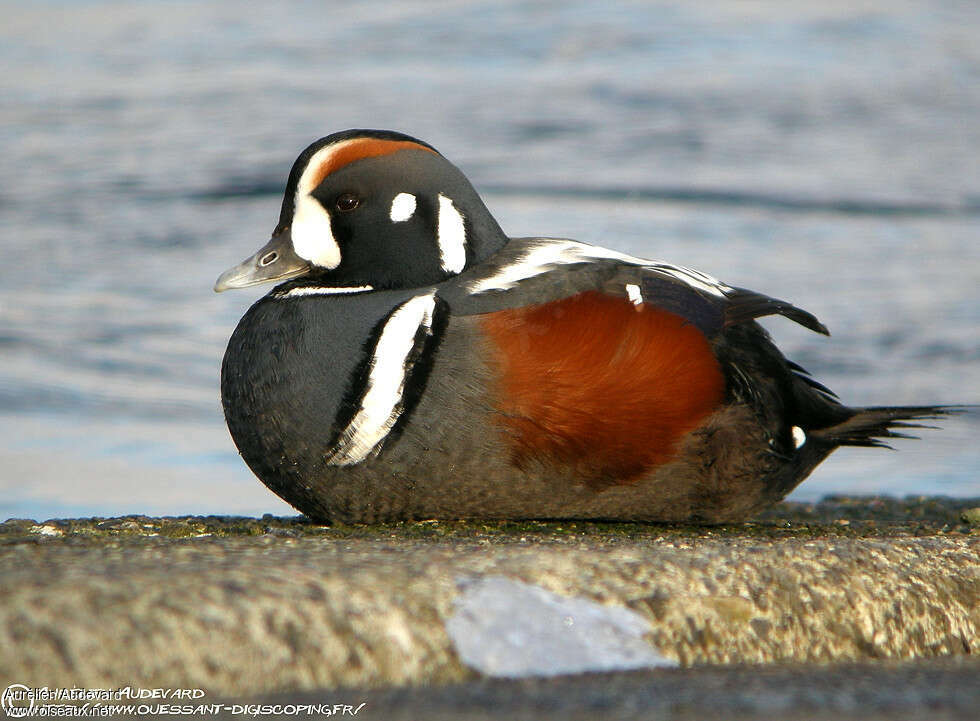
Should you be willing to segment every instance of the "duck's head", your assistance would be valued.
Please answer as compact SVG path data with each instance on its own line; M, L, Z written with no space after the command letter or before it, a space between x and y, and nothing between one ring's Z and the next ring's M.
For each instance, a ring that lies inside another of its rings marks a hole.
M288 178L279 221L269 241L257 253L221 275L214 286L216 292L263 283L297 278L322 287L380 289L421 287L442 281L497 252L507 239L465 176L429 144L396 132L371 130L351 130L324 137L307 147L296 160Z

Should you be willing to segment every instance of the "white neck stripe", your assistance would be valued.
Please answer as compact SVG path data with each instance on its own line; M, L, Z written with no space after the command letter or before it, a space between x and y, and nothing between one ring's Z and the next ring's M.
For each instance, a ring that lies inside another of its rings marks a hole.
M367 285L362 286L346 287L299 286L280 293L275 297L283 298L318 295L338 295L353 294L367 292L374 290L373 286Z
M440 250L441 266L444 271L451 273L459 273L464 269L466 262L466 237L465 222L461 214L454 205L451 199L439 194L439 204L437 238Z

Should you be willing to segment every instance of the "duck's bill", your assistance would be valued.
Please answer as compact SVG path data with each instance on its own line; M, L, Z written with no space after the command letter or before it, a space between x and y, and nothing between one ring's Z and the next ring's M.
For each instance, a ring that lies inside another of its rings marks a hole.
M297 277L308 273L311 269L309 263L295 254L290 235L287 231L275 236L256 253L239 264L223 272L214 284L214 291L219 292Z

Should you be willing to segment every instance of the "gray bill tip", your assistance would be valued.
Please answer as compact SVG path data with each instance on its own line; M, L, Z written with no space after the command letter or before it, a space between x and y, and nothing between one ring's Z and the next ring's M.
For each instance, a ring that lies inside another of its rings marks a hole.
M273 237L257 252L237 265L227 270L219 276L213 287L214 291L219 293L229 289L240 289L264 283L280 281L310 273L311 267L306 260L296 255L292 247L291 238L287 231Z
M242 287L236 280L240 280L242 274L240 266L236 266L222 273L215 282L213 288L214 292L219 293L230 289Z

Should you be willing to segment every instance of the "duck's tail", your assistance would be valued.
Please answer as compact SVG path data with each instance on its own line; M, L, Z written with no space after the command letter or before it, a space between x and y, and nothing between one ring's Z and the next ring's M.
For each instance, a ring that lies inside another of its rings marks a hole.
M823 460L836 449L842 446L893 448L888 441L895 438L918 438L907 431L937 427L921 421L935 420L970 410L973 406L910 406L849 408L824 397L820 403L815 403L820 409L800 420L801 425L793 429L793 438L798 450L784 457L788 462L768 480L769 498L772 502L780 500L796 487ZM803 433L797 438L797 431Z
M809 431L812 436L833 446L849 446L893 448L886 439L899 438L918 438L908 433L909 429L928 429L937 427L919 421L934 420L968 410L968 406L938 406L927 406L871 407L852 409L853 414L844 420L829 426Z

